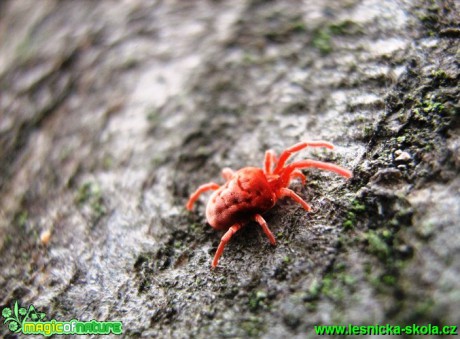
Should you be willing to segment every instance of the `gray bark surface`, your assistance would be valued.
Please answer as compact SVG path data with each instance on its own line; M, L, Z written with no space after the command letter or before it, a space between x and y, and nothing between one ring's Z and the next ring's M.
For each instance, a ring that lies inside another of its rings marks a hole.
M295 338L314 337L315 324L414 324L460 325L460 190L459 57L460 15L455 1L402 1L358 0L336 1L26 1L2 1L0 15L0 307L9 306L16 300L44 311L49 319L122 320L126 337L234 337ZM209 268L222 234L205 223L206 193L190 213L184 208L188 197L202 182L221 182L220 169L262 165L265 149L280 151L302 140L327 140L337 145L334 151L315 149L300 152L294 159L310 158L334 163L354 171L350 181L326 171L306 170L307 184L295 183L290 187L314 208L308 214L295 202L283 199L264 216L278 243L273 248L258 225L250 223L231 238L216 270ZM7 328L0 325L0 336L10 335Z

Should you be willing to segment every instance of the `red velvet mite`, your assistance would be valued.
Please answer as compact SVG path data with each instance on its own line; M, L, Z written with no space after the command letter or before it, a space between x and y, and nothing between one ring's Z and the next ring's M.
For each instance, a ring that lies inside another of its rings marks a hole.
M306 179L305 175L299 170L311 167L334 172L346 178L352 177L351 171L333 164L312 160L299 160L286 165L286 162L291 155L307 147L324 147L330 149L335 148L332 144L322 141L314 141L312 142L300 142L288 148L277 158L273 150L266 151L263 169L255 167L245 167L235 172L229 168L222 169L222 175L226 183L221 186L215 183L202 184L190 197L186 205L187 210L192 210L194 203L202 193L211 190L215 190L208 201L206 209L206 217L209 224L216 230L227 230L222 238L212 262L212 268L216 267L226 245L235 233L251 220L257 221L273 246L277 243L266 222L261 215L273 207L280 198L288 197L299 203L306 211L310 211L310 207L304 200L288 187L293 178L300 178L304 185Z

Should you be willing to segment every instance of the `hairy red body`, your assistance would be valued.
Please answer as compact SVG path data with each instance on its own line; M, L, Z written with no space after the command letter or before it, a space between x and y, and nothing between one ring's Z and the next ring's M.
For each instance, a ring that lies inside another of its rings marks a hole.
M332 149L333 145L323 141L301 142L287 149L277 158L274 152L270 150L265 153L264 169L253 167L246 167L235 172L228 168L222 169L222 175L227 182L222 186L212 182L200 186L190 197L186 206L188 210L192 209L194 203L201 193L210 190L216 190L211 196L206 209L207 222L216 230L228 230L222 238L212 263L212 267L216 267L226 244L236 232L252 219L260 225L272 244L276 243L275 239L261 215L273 207L279 198L289 197L299 203L305 210L309 211L310 207L306 202L288 187L293 178L300 178L304 184L307 179L300 169L313 167L334 172L348 178L353 175L349 170L329 163L311 160L302 160L285 165L290 155L308 146L315 147L324 147Z
M244 222L251 219L254 214L262 214L274 206L276 202L276 196L272 191L266 177L261 169L252 167L246 167L236 172L230 180L212 194L206 208L206 216L209 223L212 227L218 230L225 230L237 223Z

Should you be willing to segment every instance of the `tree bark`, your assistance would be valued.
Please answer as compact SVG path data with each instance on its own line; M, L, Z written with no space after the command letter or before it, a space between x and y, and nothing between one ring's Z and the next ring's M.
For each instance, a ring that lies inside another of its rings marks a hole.
M41 1L2 1L0 11L0 306L9 307L17 300L45 312L49 320L121 320L125 336L170 337L313 337L315 324L421 324L458 325L460 312L460 235L460 151L458 42L460 36L459 13L454 1L326 1L322 2L266 1L123 1ZM305 171L307 184L295 183L290 187L313 207L310 213L286 198L263 216L278 242L273 248L256 222L247 223L228 243L216 269L209 269L222 234L205 223L206 193L189 213L184 207L188 197L201 183L221 182L221 168L263 167L264 150L273 149L276 153L303 140L326 140L337 146L333 151L318 149L298 153L295 158L328 161L354 171L352 180L314 169ZM0 327L2 337L10 333L6 326Z

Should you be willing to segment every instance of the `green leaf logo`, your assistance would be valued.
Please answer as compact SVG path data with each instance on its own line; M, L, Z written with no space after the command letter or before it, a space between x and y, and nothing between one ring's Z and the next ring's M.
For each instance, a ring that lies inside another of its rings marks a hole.
M45 321L46 314L42 312L38 312L33 305L30 305L28 309L20 306L17 300L11 308L6 307L2 310L1 314L4 319L3 324L7 325L9 330L14 333L22 332L22 324L27 321L38 322Z

